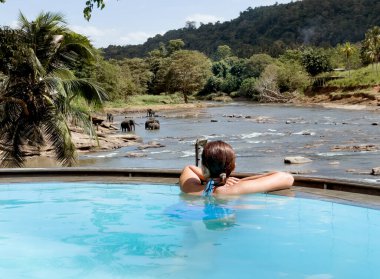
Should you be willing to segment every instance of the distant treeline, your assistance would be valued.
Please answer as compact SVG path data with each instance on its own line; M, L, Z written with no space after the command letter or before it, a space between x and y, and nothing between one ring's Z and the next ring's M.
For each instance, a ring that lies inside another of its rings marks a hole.
M149 52L159 47L160 43L166 44L172 39L181 39L185 44L184 49L197 50L211 57L215 54L218 46L227 44L238 57L248 57L256 53L266 53L276 58L287 49L307 45L321 47L335 46L347 41L355 43L363 40L365 32L371 27L380 24L380 0L305 0L292 2L288 4L278 4L266 7L250 8L240 13L239 17L228 22L201 24L198 28L195 22L187 22L184 28L176 30L171 30L163 35L157 35L141 45L135 45L119 46L111 45L103 49L105 59L119 59L137 57L146 57Z

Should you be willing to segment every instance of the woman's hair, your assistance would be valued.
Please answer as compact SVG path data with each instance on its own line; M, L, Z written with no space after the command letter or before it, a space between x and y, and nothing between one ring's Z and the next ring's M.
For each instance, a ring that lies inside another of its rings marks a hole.
M208 142L204 147L202 154L202 165L207 168L210 174L210 178L222 178L222 181L225 181L226 178L230 176L231 172L235 169L235 153L230 145L222 141L215 141L213 142Z

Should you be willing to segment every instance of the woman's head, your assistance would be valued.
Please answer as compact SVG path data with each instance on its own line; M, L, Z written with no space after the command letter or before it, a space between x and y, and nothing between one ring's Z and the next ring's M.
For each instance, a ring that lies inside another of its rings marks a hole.
M208 170L210 178L218 178L224 173L228 178L235 167L235 153L230 145L222 141L215 141L213 142L208 142L204 147L202 154L202 165Z

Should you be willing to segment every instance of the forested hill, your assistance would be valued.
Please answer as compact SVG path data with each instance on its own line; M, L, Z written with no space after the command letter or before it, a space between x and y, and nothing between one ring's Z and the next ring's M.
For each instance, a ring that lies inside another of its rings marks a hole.
M320 46L334 46L339 43L361 41L364 37L365 32L374 25L380 25L380 0L303 0L286 4L278 4L266 7L250 8L240 14L238 18L227 22L211 24L202 24L197 28L191 24L185 28L169 31L163 35L157 35L141 45L115 46L111 45L103 50L106 58L120 59L126 57L141 57L146 56L148 52L159 47L160 42L166 43L173 39L183 39L186 49L198 50L211 56L219 45L229 45L234 53L241 57L247 57L255 53L264 52L275 56L282 52L285 48L298 46L302 44Z

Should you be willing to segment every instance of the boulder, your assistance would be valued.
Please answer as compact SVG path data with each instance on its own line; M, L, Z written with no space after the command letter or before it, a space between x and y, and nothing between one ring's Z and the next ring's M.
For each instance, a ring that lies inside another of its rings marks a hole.
M160 143L155 141L150 141L152 142L148 142L147 144L139 146L138 149L143 150L143 149L152 148L159 148L164 147L166 146Z
M290 170L292 171L288 171L292 174L300 175L304 174L308 174L315 173L318 171L316 170Z
M308 158L300 156L295 156L291 157L285 157L284 162L284 163L289 164L302 164L312 162L312 160Z
M376 175L374 176L380 175L380 167L374 167L376 168L372 168L371 173L371 175Z
M128 152L130 153L126 153L125 157L132 158L136 158L147 157L147 154L135 152Z

